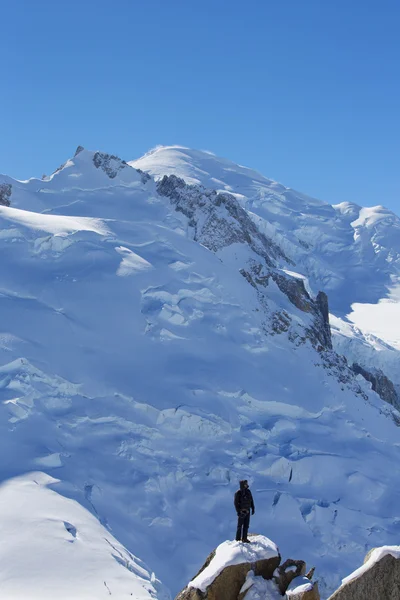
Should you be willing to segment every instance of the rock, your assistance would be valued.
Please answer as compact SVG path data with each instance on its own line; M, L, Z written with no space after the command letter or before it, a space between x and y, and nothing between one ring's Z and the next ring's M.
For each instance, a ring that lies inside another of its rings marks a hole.
M193 237L203 245L214 252L236 243L244 243L249 245L251 249L263 259L268 266L274 266L277 259L283 259L288 263L293 264L283 251L275 242L260 231L247 212L240 205L235 197L227 193L218 193L217 191L198 186L186 184L184 180L174 175L165 175L157 184L157 190L160 195L169 198L176 210L184 214L188 219L189 226L193 228Z
M301 576L293 579L286 593L287 600L320 600L320 596L318 587L318 583L310 581L307 577Z
M315 570L315 567L312 567L305 576L307 579L312 580Z
M304 575L306 571L306 564L304 561L300 560L287 559L283 564L278 567L278 575L276 578L277 583L279 587L281 593L283 596L286 592L293 579L297 578Z
M322 336L325 343L324 346L332 349L332 343L331 330L329 320L329 310L328 297L326 293L319 291L317 295L316 302L320 312L322 319L322 326L323 334Z
M123 169L128 167L127 163L116 156L107 154L106 153L96 152L93 158L93 163L96 168L100 168L107 174L110 179L114 179L117 175L119 171Z
M238 600L240 592L246 580L247 575L251 569L256 577L260 576L271 581L275 569L279 566L280 556L277 547L269 540L263 536L250 535L249 539L253 542L250 546L236 542L225 542L210 554L203 566L187 587L178 594L175 600ZM229 557L227 566L223 566L224 557ZM235 564L229 564L232 557Z
M398 600L400 597L400 547L395 547L394 557L383 548L375 549L368 554L362 567L344 580L341 586L328 600Z
M9 207L11 203L10 200L11 195L12 191L12 185L10 184L2 183L4 184L0 184L0 205L6 206Z
M371 383L373 391L375 391L381 398L383 400L394 406L398 410L400 410L400 400L392 381L379 369L377 369L372 372L367 370L357 363L353 363L352 370L357 374L362 375L365 379Z

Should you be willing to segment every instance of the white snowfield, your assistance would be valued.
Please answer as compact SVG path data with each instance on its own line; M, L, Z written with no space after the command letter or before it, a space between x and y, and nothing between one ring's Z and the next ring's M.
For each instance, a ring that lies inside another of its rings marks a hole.
M248 478L257 507L250 528L277 542L282 553L316 566L323 600L339 585L344 573L359 566L367 548L398 543L400 486L400 431L392 418L400 416L376 395L365 380L328 366L310 343L301 341L312 316L295 307L272 280L262 294L239 272L260 259L243 236L229 239L233 218L219 205L208 234L215 251L198 242L191 219L157 191L156 181L117 159L83 149L50 177L20 182L1 176L0 181L12 185L11 208L0 206L0 481L4 483L39 469L60 481L50 489L37 487L82 509L81 523L66 509L63 518L78 530L76 541L53 519L53 508L42 502L57 543L76 549L83 547L79 533L89 512L102 526L91 539L110 570L103 592L113 579L136 577L104 550L102 539L110 533L127 552L142 559L175 596L197 572L212 549L234 536L237 523L232 499L240 478ZM258 228L282 251L276 260L278 274L293 279L297 273L315 295L321 288L328 293L340 348L372 366L390 367L389 377L399 373L397 348L344 320L354 303L376 303L394 288L399 266L399 219L380 209L371 228L371 215L360 221L361 208L350 204L333 207L288 189L254 172L206 153L164 147L135 163L159 177L168 171L234 194ZM18 525L19 544L13 545L13 529L4 529L0 546L20 578L20 597L31 598L20 548L33 537ZM53 581L53 597L62 596L65 571L73 573L77 561L73 550L52 576L45 560L36 560L35 581ZM98 582L98 553L85 551L81 573ZM8 503L9 522L36 519L28 504L22 517L16 502ZM276 333L271 326L282 313L292 328ZM35 557L46 556L50 545L35 546ZM196 216L201 227L210 196L202 195L205 209ZM0 591L8 580L0 560ZM193 192L186 190L188 205Z
M20 224L28 229L41 231L47 233L58 236L63 236L80 231L89 231L94 232L100 235L108 235L108 229L100 219L91 219L91 218L64 216L36 213L29 211L11 208L11 207L0 206L0 220L6 220L13 226L17 228ZM1 229L7 229L3 225Z
M209 564L196 578L189 582L188 587L196 588L204 592L213 582L216 578L226 567L246 563L253 563L258 561L272 558L278 556L279 552L276 544L266 537L261 535L252 536L250 544L246 544L236 541L225 541L216 548L215 555L212 559Z
M76 502L57 493L57 480L41 472L34 472L10 480L0 486L0 593L2 598L9 600L73 600L98 600L112 596L119 599L153 600L167 597L160 584L142 562L127 551L93 515Z

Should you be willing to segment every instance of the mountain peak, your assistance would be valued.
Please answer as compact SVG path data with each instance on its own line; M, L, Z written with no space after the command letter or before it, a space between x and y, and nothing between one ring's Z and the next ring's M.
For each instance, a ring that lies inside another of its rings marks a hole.
M83 146L78 146L72 158L69 159L54 171L50 176L41 178L43 182L50 182L57 185L61 185L63 189L81 187L85 189L91 189L111 186L114 179L114 184L120 184L128 185L140 180L141 176L136 169L131 167L127 162L115 155L97 151L86 150ZM79 187L77 184L79 180Z
M75 152L74 157L75 157L81 152L84 150L84 147L80 145L79 144Z
M142 157L129 163L130 165L148 172L158 180L164 175L176 175L184 179L187 183L232 192L240 186L253 181L266 183L270 185L280 185L275 182L266 178L258 172L246 167L237 164L225 158L221 158L209 151L192 149L179 145L174 146L158 146L151 150Z

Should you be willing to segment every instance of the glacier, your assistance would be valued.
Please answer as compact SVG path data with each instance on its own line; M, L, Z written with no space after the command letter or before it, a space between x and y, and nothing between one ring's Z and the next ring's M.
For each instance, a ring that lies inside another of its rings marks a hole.
M159 580L175 595L190 580L212 548L233 537L235 526L233 495L239 479L248 478L257 504L250 528L275 540L282 554L316 564L322 597L327 597L370 547L399 544L399 412L373 391L369 382L351 369L353 361L367 369L381 368L397 387L400 383L397 343L393 331L356 320L354 306L378 306L385 300L396 306L400 250L398 217L384 209L366 211L352 204L332 206L307 197L246 168L204 152L177 147L160 147L129 164L114 156L78 148L77 153L49 177L19 181L0 175L0 184L11 185L10 206L0 205L0 371L1 483L28 481L40 470L49 504L66 501L95 529L97 548L104 533L117 540L124 558L119 562L103 554L120 598L129 597L134 586L146 585L145 593L160 600L168 595ZM97 582L95 552L87 551L80 578L90 577L98 598L109 596L103 581ZM53 579L48 592L67 599L70 588L63 577ZM320 291L327 293L333 333L328 332ZM35 580L38 587L49 580L45 563ZM15 509L28 518L33 507L16 503ZM28 597L22 578L13 598ZM74 520L65 509L56 511L59 522ZM41 552L40 539L31 552ZM18 567L18 548L13 559Z

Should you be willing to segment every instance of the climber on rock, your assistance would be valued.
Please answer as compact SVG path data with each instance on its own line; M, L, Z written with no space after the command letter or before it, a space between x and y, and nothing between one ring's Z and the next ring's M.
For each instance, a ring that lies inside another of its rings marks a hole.
M238 518L236 537L236 541L241 541L245 543L251 543L247 538L250 520L250 509L253 515L254 515L255 510L253 498L247 480L240 480L240 489L235 494L234 499L234 503Z

